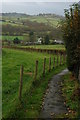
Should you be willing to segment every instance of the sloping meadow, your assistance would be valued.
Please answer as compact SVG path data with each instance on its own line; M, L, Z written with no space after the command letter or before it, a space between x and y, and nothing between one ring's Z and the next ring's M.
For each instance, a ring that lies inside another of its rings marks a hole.
M18 50L15 50L4 48L2 50L3 55L2 53L2 87L3 87L2 91L3 95L2 94L3 109L2 107L3 114L3 118L7 118L8 117L13 113L15 112L16 105L19 104L20 100L19 102L19 90L20 74L20 66L23 65L23 77L22 94L22 98L20 99L24 99L25 95L25 92L28 96L30 94L28 94L31 89L32 85L36 86L34 80L35 82L35 74L36 64L36 60L38 60L37 73L36 80L38 85L38 80L40 83L40 80L43 76L43 64L44 58L46 58L45 71L45 76L49 71L49 63L50 65L49 61L51 56L51 67L53 70L53 59L54 55L49 54L45 53L31 52L22 51ZM55 54L55 65L57 65L57 57Z

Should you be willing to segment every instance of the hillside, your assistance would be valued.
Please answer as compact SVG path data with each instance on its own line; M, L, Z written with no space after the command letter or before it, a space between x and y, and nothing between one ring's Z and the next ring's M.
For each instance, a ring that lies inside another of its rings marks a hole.
M22 13L18 13L14 12L12 13L2 13L2 16L6 16L7 18L7 16L14 17L12 16L17 17L21 17L34 16L43 16L44 17L45 16L50 17L63 18L63 16L58 15L49 13L47 14L43 13L42 15L42 13L35 15L31 15ZM0 14L1 16L1 12Z
M61 19L63 19L63 17L58 15L52 14L42 14L34 15L30 15L19 13L2 13L2 17L4 21L5 19L8 23L8 20L10 20L14 22L21 22L22 23L27 21L28 20L32 22L44 23L51 26L56 27L58 23L60 20Z
M50 38L50 40L59 39L57 40L62 39L62 34L60 28L58 26L59 22L60 24L61 19L65 19L63 17L58 15L52 14L42 14L34 15L30 15L19 13L2 13L2 20L1 19L1 16L0 19L1 22L2 21L2 26L3 27L2 32L3 38L6 38L3 40L11 40L7 37L10 36L23 36L23 39L27 41L29 40L29 34L32 30L34 32L35 36L35 41L36 41L38 37L42 37L44 40L44 37L48 34Z

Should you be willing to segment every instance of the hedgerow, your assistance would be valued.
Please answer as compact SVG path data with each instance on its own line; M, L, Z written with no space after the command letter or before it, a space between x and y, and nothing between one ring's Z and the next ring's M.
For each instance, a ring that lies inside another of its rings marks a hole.
M62 24L63 37L66 49L67 57L67 62L68 68L73 74L73 76L74 74L76 78L78 78L80 63L80 5L78 4L74 4L69 8L71 9L65 10L65 19L63 23Z

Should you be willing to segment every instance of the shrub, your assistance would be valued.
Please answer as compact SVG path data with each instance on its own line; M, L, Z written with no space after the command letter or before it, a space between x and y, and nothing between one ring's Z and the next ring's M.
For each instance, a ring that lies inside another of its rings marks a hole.
M20 41L17 36L15 39L14 37L13 43L15 44L19 44L20 42Z
M65 10L65 19L63 25L62 23L63 37L65 44L67 55L67 62L68 68L73 74L74 76L78 78L80 63L80 6L78 4L74 4L74 6L73 4L69 10Z
M48 45L50 41L49 40L49 36L47 34L45 37L45 44Z

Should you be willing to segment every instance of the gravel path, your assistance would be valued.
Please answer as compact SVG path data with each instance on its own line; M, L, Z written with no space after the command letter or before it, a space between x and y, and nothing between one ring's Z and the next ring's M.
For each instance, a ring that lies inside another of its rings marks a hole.
M48 87L49 87L47 90L47 92L44 99L43 103L43 107L40 113L39 119L40 118L51 118L55 115L66 113L67 113L67 110L65 105L64 104L64 99L61 92L61 87L62 89L61 83L62 81L61 76L69 72L68 71L66 68L65 70L64 70L60 73L52 77L51 81L50 82Z

